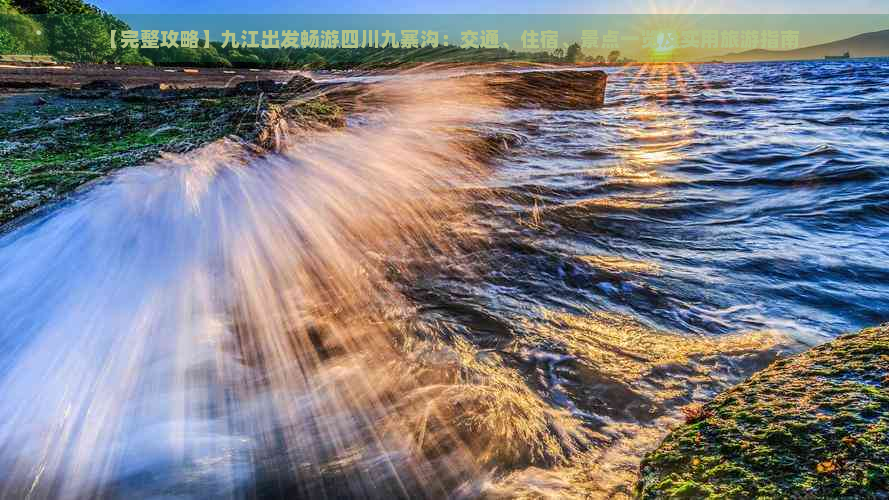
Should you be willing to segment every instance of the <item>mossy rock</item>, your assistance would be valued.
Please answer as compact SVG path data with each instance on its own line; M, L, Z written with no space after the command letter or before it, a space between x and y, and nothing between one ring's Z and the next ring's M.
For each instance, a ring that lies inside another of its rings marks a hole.
M4 224L39 207L56 201L82 185L124 167L143 164L157 158L162 152L183 153L231 135L269 149L273 145L271 137L278 121L285 120L300 128L343 126L345 122L341 108L322 95L303 97L293 92L274 94L275 103L265 96L224 95L223 89L193 89L177 90L160 84L130 90L141 99L127 98L126 93L114 98L70 99L59 93L44 93L39 108L33 99L20 98L0 112L0 181L0 232Z
M704 406L689 422L674 431L642 461L637 492L640 498L889 498L889 326L885 325L840 338L796 356L778 361Z

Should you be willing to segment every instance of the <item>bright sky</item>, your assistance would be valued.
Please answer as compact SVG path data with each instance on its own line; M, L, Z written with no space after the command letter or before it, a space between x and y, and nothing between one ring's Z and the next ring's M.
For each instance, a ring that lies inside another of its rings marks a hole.
M154 0L88 0L105 10L117 14L233 14L240 13L263 14L530 14L638 14L661 13L742 14L867 14L872 13L889 14L889 1L885 0L669 0L643 0L639 1L621 0L567 0L557 1L535 0L452 0L445 2L414 0Z

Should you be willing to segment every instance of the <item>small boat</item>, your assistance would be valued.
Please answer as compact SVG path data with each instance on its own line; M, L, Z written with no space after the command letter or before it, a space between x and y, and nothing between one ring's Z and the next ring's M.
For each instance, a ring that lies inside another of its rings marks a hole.
M824 59L829 60L850 59L850 55L849 51L847 51L842 55L836 56L832 56L830 55L824 56Z

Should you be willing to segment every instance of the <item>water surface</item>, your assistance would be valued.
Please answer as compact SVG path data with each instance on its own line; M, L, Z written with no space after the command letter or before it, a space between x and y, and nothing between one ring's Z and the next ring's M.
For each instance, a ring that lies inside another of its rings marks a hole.
M640 457L681 419L681 406L708 399L776 358L889 317L888 220L889 61L863 61L638 67L611 70L605 107L594 110L504 110L467 83L392 81L391 109L353 120L346 130L298 138L282 153L258 159L232 142L122 172L0 238L0 462L9 477L0 488L4 498L167 496L186 498L456 497L550 495L557 498L629 495ZM497 137L504 147L496 157L478 155L480 137Z

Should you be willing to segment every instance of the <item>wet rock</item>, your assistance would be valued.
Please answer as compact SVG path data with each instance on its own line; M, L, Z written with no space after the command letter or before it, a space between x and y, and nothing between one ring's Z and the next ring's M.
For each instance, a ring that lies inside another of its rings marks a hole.
M506 130L504 131L492 131L481 136L480 140L471 150L479 161L488 161L504 153L510 149L526 141L526 137L513 131Z
M288 81L283 87L281 91L285 93L302 93L316 85L315 81L310 78L300 75L296 75Z
M121 91L125 90L125 86L120 81L112 80L95 80L81 86L81 90L86 91Z
M641 498L709 497L744 498L780 498L788 495L804 498L886 498L889 490L889 324L840 338L794 357L780 360L694 412L685 425L671 433L660 446L643 460L637 490Z
M125 86L120 81L110 80L96 80L83 85L78 90L69 90L63 93L63 97L77 99L98 99L118 95L126 90Z
M42 81L26 81L4 80L0 80L0 89L39 89L52 88L56 87L55 83Z
M255 80L253 81L240 82L235 88L235 93L241 95L253 95L261 93L268 93L277 92L282 86L273 80Z
M38 97L34 102L33 104L36 106L42 106L47 104L48 102L45 98L41 97Z
M176 85L168 83L152 83L154 84L143 85L135 87L128 89L128 93L140 93L163 92L177 90L178 88Z
M261 101L254 95L235 93L236 88L190 86L183 88L161 82L124 89L116 82L109 83L91 82L82 89L70 90L62 94L74 100L70 101L47 96L40 113L29 113L24 121L19 110L33 109L35 95L24 95L0 112L0 129L7 132L0 142L0 165L12 159L19 165L15 172L10 172L0 189L0 227L42 205L61 198L82 185L120 168L145 163L165 152L181 153L195 149L224 137L235 137L259 155L278 148L285 133L346 125L342 109L322 95L265 94ZM273 82L259 81L240 87L252 92L279 86ZM44 193L37 197L31 195L36 192Z
M165 83L154 83L131 88L126 90L122 97L123 100L131 102L151 102L171 100L178 98L177 87L171 84Z
M272 108L263 111L259 120L260 124L258 132L255 141L259 146L266 149L275 150L280 149L281 143L281 138L287 127L287 123L282 114L278 109Z
M603 71L572 71L539 71L520 73L506 73L472 76L467 78L485 78L488 86L507 106L517 108L570 109L588 109L603 106L607 77Z

